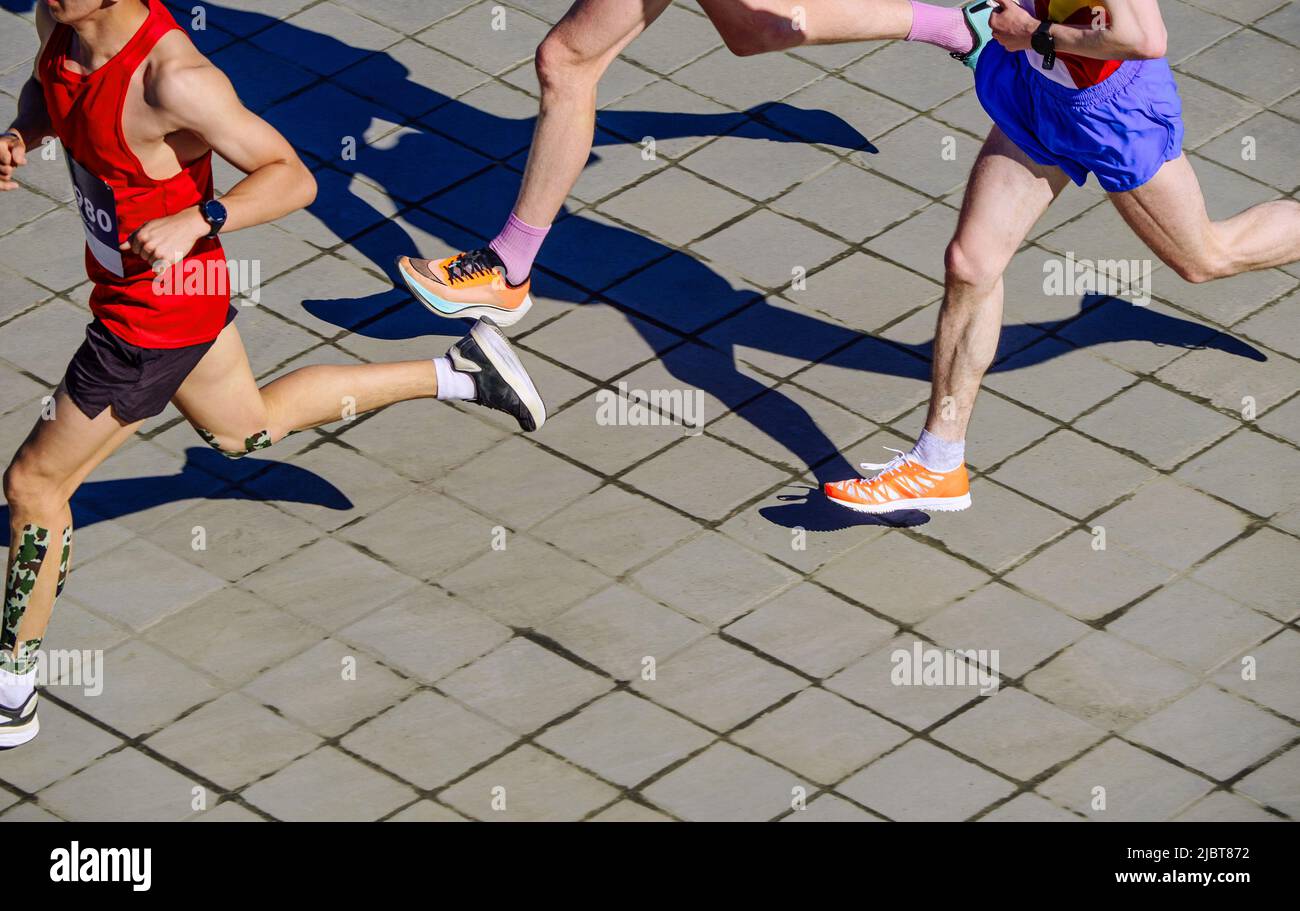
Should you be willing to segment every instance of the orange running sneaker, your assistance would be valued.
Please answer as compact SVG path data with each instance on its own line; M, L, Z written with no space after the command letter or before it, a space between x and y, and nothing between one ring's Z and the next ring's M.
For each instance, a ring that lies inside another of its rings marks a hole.
M969 482L964 464L952 471L940 472L928 469L908 453L890 449L898 455L885 464L861 463L864 469L880 472L871 478L862 478L824 484L825 495L833 502L860 512L877 514L908 510L958 511L970 507Z
M435 314L450 318L489 318L499 326L509 326L519 321L531 308L530 279L514 287L507 282L505 265L491 248L483 248L436 261L403 256L397 259L397 266L408 288L415 297Z

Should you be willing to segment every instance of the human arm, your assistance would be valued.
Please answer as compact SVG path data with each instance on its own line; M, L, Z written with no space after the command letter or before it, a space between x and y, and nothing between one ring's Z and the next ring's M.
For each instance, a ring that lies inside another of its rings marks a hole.
M1106 15L1096 17L1088 24L1054 23L1049 27L1057 52L1104 60L1154 59L1166 54L1167 32L1156 0L1106 0ZM1007 50L1018 51L1030 48L1033 34L1041 22L1013 0L999 0L1001 8L989 19L995 37Z

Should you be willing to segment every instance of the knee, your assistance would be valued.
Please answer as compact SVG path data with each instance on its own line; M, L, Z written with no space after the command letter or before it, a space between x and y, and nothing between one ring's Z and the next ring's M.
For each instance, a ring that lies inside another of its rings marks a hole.
M792 22L777 14L755 8L743 2L729 20L719 26L718 31L729 51L736 56L745 57L766 53L789 46L794 27Z
M1205 283L1230 274L1231 270L1227 258L1214 255L1203 255L1195 257L1172 257L1166 260L1166 264L1170 266L1180 278L1190 283L1197 284Z
M270 446L274 440L266 429L251 430L245 435L224 432L216 434L206 429L196 427L196 432L209 446L227 458L236 459Z
M36 514L46 514L59 511L68 503L68 493L58 479L50 476L22 460L16 460L4 471L3 484L5 498L10 507L11 516L19 513Z
M544 94L561 93L578 90L587 91L599 80L601 69L599 60L574 47L567 41L562 33L552 30L537 48L534 61L539 84Z
M1233 275L1240 271L1239 265L1231 254L1232 247L1231 240L1227 237L1221 223L1211 222L1197 244L1190 244L1167 251L1160 251L1161 260L1181 278L1189 283L1198 284Z
M956 284L977 288L992 287L999 279L1006 264L999 258L977 248L955 237L949 244L945 252L945 272L946 282L950 285Z

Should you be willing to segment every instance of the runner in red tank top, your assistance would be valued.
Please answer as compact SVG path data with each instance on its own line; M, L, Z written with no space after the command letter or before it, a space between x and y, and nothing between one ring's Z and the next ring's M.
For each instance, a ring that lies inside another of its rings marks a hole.
M158 348L176 348L213 340L225 323L230 298L225 287L203 289L204 293L182 294L182 275L156 277L153 267L127 241L148 222L182 213L196 232L208 233L208 226L196 216L202 203L213 198L211 151L203 148L184 164L165 155L158 165L171 176L157 179L129 146L121 118L136 72L165 36L180 29L162 3L153 3L145 12L146 18L122 48L94 72L83 72L68 55L76 34L70 26L56 26L36 66L52 128L63 144L87 238L86 269L95 286L90 302L92 311L115 335L134 345ZM215 237L200 236L187 253L190 263L225 262L221 245ZM159 250L160 259L186 252Z
M229 305L229 276L217 234L265 223L312 203L316 181L280 133L241 105L228 79L199 53L158 0L44 0L35 9L41 47L12 127L0 137L0 190L12 189L29 148L56 136L63 144L86 237L86 263L94 318L57 391L4 475L4 492L10 508L11 540L0 643L0 750L27 742L38 733L34 679L41 640L68 568L72 536L71 495L92 470L170 400L212 447L233 458L267 446L287 434L413 398L463 399L512 414L525 432L541 428L546 411L530 377L499 330L481 321L443 357L399 363L302 367L258 389ZM219 201L213 199L211 158L214 151L247 175Z

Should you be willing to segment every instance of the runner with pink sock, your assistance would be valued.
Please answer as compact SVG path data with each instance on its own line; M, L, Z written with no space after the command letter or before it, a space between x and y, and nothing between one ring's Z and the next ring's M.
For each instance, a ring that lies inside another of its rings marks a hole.
M541 94L540 110L519 196L501 232L485 246L436 261L401 255L396 266L410 292L434 314L452 318L488 318L505 327L520 321L530 308L531 269L549 230L590 158L594 133L596 88L608 65L669 6L672 0L577 0L541 43L535 59ZM977 0L965 8L951 8L907 0L861 0L857 4L836 0L699 0L699 4L733 54L746 56L809 45L892 39L929 44L943 49L973 69L989 37L988 18L995 7L990 0ZM758 21L777 25L756 28Z

